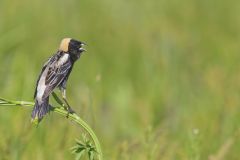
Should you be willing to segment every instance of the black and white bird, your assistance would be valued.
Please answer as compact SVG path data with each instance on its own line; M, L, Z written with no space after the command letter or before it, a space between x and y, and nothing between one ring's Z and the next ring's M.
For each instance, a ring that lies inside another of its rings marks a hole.
M34 95L35 101L35 105L32 112L32 121L37 123L41 121L44 115L45 115L49 112L50 108L49 101L49 96L57 86L61 90L62 96L63 99L67 106L68 107L66 107L69 113L73 112L73 111L69 105L66 98L66 86L68 78L72 70L74 64L76 60L80 58L82 52L87 51L82 47L86 44L84 43L71 38L64 38L61 42L60 46L56 54L49 58L48 60L44 65L37 81L37 82Z

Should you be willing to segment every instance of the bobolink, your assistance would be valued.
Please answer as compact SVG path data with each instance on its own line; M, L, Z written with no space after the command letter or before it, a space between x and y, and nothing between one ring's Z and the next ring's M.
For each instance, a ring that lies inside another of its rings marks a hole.
M49 112L50 108L49 101L49 96L57 86L61 90L62 96L63 99L67 106L67 109L69 113L73 112L66 99L66 85L67 81L72 69L75 62L77 60L80 58L82 52L86 51L84 50L86 49L82 48L85 44L82 42L69 38L64 38L61 42L59 49L56 54L49 58L47 62L44 65L37 81L37 82L34 95L35 101L35 105L32 112L32 121L37 122L37 123L41 121L44 115Z

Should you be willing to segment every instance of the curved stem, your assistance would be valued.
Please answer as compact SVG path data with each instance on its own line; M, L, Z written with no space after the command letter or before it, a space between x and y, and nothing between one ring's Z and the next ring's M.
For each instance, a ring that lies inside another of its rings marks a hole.
M81 119L77 114L73 113L74 114L69 114L69 119L73 120L75 122L80 125L84 128L86 132L88 132L94 142L96 149L98 153L98 156L99 160L102 160L102 156L101 147L97 137L93 131L86 122ZM67 111L60 108L53 108L53 111L57 113L66 117L68 113Z
M96 149L96 150L98 153L98 159L101 160L103 159L103 155L102 153L100 144L98 139L94 132L89 125L76 114L74 112L73 114L69 113L61 107L52 107L52 111L61 115L65 117L68 116L70 120L72 120L82 127L83 127L85 131L89 134L93 141L95 145ZM21 101L15 101L7 100L3 98L0 98L0 106L24 106L33 108L34 104L33 102Z

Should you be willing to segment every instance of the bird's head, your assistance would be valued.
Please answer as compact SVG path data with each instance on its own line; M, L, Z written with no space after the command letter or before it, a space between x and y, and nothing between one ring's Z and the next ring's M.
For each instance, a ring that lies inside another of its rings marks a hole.
M82 42L71 38L64 38L61 42L59 49L59 50L67 53L70 54L71 57L75 60L77 60L80 56L82 52L87 51L82 47L86 44Z

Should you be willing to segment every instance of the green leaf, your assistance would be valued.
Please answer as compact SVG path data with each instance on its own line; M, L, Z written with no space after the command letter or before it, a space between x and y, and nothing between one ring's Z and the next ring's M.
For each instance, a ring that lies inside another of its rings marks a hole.
M76 139L76 144L75 146L71 148L73 154L76 154L76 158L77 160L83 156L84 154L84 152L87 156L89 160L94 160L95 156L97 153L96 149L94 145L92 145L91 141L88 139L86 135L82 135L83 141Z
M77 160L81 160L79 159L84 155L84 151L86 150L82 150L82 151L78 153L75 159Z

